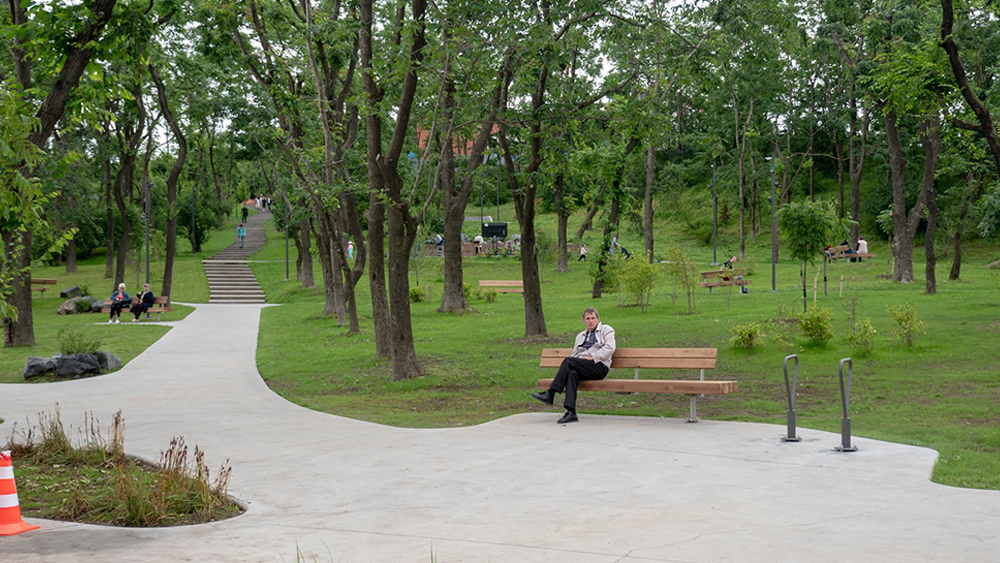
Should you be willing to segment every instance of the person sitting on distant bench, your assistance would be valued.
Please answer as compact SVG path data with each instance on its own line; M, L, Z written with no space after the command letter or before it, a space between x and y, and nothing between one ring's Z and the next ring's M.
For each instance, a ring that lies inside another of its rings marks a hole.
M131 303L131 298L126 290L126 286L124 283L120 283L117 290L111 296L110 317L109 324L118 324L120 320L121 311Z
M735 270L735 264L738 259L736 255L731 255L730 259L724 263L721 270L729 269L727 270ZM744 285L740 285L740 294L746 294L749 292L747 287ZM735 277L736 280L742 280L745 278L741 275ZM722 279L725 281L730 279L730 277L723 275Z
M867 254L868 252L867 242L859 235L857 247L857 254ZM862 257L855 258L849 259L853 262L855 261L860 262L864 261Z
M131 307L130 312L136 315L132 322L139 322L140 316L153 306L155 297L150 289L150 285L148 283L143 285L143 290L137 297L138 301Z

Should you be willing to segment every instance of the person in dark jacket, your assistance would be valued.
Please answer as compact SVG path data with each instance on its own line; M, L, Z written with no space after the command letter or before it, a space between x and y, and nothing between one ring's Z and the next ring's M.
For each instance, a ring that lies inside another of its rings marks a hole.
M155 297L150 289L150 285L148 283L143 285L143 291L137 296L137 300L130 310L135 316L132 322L138 322L141 315L154 305L154 299Z
M131 304L131 298L126 290L126 286L124 283L120 283L117 290L111 295L112 304L111 304L109 324L118 324L120 320L121 311Z

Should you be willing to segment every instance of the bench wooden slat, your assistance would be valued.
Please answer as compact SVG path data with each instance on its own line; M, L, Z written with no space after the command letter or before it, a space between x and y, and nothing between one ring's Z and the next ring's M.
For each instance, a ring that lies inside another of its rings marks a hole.
M479 280L479 285L482 287L523 287L523 280Z
M612 368L685 369L712 369L716 367L717 348L617 348L612 358ZM573 348L543 349L540 362L540 367L559 367L563 359L572 354Z
M581 390L611 392L638 392L695 395L718 395L734 393L738 391L738 381L678 380L646 380L624 379L605 379L594 381L581 381L577 389ZM548 389L553 379L540 379L537 383L539 389Z
M722 270L716 270L701 272L702 277L705 279L717 277L725 277L746 276L746 269L724 269Z
M53 285L57 283L57 279L48 279L32 278L31 281L32 284L41 285Z
M707 281L699 283L700 287L710 288L726 286L743 286L752 284L752 280L744 279L732 279L728 280Z

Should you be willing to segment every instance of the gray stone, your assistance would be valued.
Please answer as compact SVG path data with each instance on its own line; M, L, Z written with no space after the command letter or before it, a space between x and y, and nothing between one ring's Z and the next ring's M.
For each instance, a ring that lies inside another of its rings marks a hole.
M60 292L60 296L64 298L68 298L79 297L83 294L79 286L72 286L65 289Z
M59 306L57 313L60 315L64 315L75 314L78 312L75 298L66 301Z
M56 368L57 374L61 377L77 377L89 373L100 373L100 363L95 355L86 353L79 353L62 357L56 360Z
M103 300L88 296L90 300L90 311L99 313L103 311L104 304Z
M95 354L98 360L102 372L114 371L120 369L122 365L122 361L115 355L109 352L101 351L97 351Z
M23 374L25 380L52 372L56 370L56 363L55 359L29 356L26 361Z

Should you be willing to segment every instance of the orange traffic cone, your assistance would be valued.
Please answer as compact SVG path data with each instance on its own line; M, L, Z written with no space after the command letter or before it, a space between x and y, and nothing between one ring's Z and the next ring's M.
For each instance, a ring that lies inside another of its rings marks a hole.
M19 503L17 495L10 451L2 451L0 455L0 536L9 536L37 529L40 526L25 523L21 518Z

